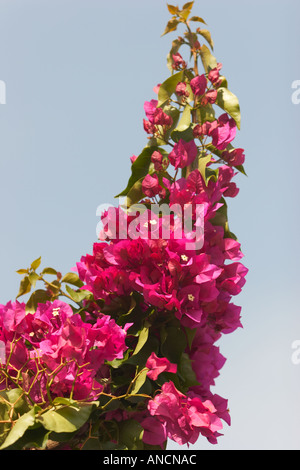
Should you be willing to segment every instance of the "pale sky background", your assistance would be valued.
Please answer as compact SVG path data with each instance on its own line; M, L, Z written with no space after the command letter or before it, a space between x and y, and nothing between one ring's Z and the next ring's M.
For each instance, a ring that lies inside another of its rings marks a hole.
M130 155L139 154L147 142L142 124L144 101L154 98L153 87L170 76L165 61L176 33L160 37L169 18L165 0L0 0L0 79L6 83L6 104L0 104L0 264L0 302L5 303L16 296L20 278L14 271L30 264L33 259L42 256L42 264L66 272L84 255L92 251L92 244L96 241L97 205L116 202L113 197L125 188L130 172ZM224 427L224 435L214 447L202 437L191 449L219 450L260 449L300 449L300 366L292 363L292 342L300 338L299 275L299 141L300 106L292 103L292 81L300 80L299 43L300 2L296 0L225 0L204 1L196 0L193 13L205 19L215 43L214 55L221 64L230 88L240 99L243 124L234 145L245 148L247 177L241 175L235 178L241 189L237 198L229 201L230 228L240 239L249 273L243 292L233 300L242 307L242 321L244 328L222 338L218 345L227 360L213 390L229 400L232 424ZM168 448L179 448L173 442Z

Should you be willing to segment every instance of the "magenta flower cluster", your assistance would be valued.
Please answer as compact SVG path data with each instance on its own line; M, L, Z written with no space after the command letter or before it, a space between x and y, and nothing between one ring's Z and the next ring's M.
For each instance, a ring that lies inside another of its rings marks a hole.
M52 302L40 303L34 314L26 314L25 303L11 302L0 306L0 339L5 345L5 355L7 359L7 372L10 378L8 382L4 380L0 383L0 390L4 390L18 384L22 378L23 389L29 393L29 398L35 403L47 403L49 392L52 398L73 396L74 400L95 400L103 390L101 379L107 372L106 361L122 358L127 347L125 343L127 329L130 325L121 328L108 316L97 312L97 319L93 325L82 320L79 314L74 314L70 305L59 300Z
M78 273L86 288L93 293L95 299L103 299L106 305L116 305L121 299L136 293L141 295L144 310L150 307L155 308L162 322L171 313L179 320L181 325L196 331L192 346L185 351L191 359L193 370L199 384L191 387L185 396L177 389L172 381L165 383L160 391L148 404L148 416L141 420L145 430L143 439L147 444L162 445L166 438L170 438L181 444L196 442L200 433L215 443L222 425L221 418L230 424L226 400L210 391L225 361L215 344L222 334L230 333L241 326L240 317L241 309L231 299L241 292L248 271L240 261L243 256L239 242L225 235L224 227L211 223L217 211L222 205L221 198L237 196L238 188L232 180L235 174L232 167L225 165L219 167L218 180L210 179L206 185L199 170L193 170L187 178L180 178L172 183L164 179L164 188L171 204L192 205L202 204L204 208L204 244L201 250L187 249L188 236L184 233L179 240L172 235L167 239L145 236L152 221L158 231L163 218L150 220L145 226L137 223L136 230L140 237L133 239L118 238L118 231L115 239L94 244L93 253L85 256L77 264ZM169 162L176 168L177 161L184 165L196 157L196 143L180 141L169 154ZM137 216L130 216L123 220L120 216L120 208L112 209L103 215L107 228L109 219L132 223ZM166 367L166 358L160 357L147 362L146 366L154 370L147 375L156 380L158 367ZM158 181L159 170L155 175ZM145 415L144 411L139 418Z
M243 148L234 148L232 143L236 135L239 109L233 95L227 90L220 100L224 79L220 74L222 66L203 50L195 34L188 33L185 38L174 42L169 59L173 78L154 88L159 98L144 102L145 118L142 123L149 142L140 155L131 157L132 174L126 191L128 206L111 207L102 214L103 229L90 254L85 255L75 264L80 288L76 292L69 289L67 294L62 292L60 274L55 283L48 283L45 294L53 298L38 304L34 312L18 300L0 306L0 392L21 386L29 403L49 409L57 396L99 406L93 422L100 421L96 438L103 435L110 445L122 446L122 422L136 423L143 445L164 447L169 438L182 445L196 442L201 434L215 445L221 433L224 423L231 424L227 399L213 392L212 388L226 360L217 344L222 335L231 333L241 326L241 307L235 304L235 298L242 290L248 270L241 262L243 255L240 243L229 229L227 215L227 199L236 197L239 192L234 176L243 169L245 157ZM181 20L184 24L192 2L185 5L182 14L178 7L168 6L174 17L169 27L171 31ZM167 216L153 212L152 207L158 203L180 211L181 216L188 214L187 229L176 212ZM183 43L189 44L195 61L194 68L189 68L178 51ZM200 50L206 73L199 74L197 64ZM63 294L78 303L76 308L58 298ZM212 108L213 103L223 108L221 114L216 118ZM198 228L201 235L201 244L193 243ZM144 207L144 211L131 210L137 202ZM209 39L207 32L200 29L200 34ZM25 270L28 276L36 274Z

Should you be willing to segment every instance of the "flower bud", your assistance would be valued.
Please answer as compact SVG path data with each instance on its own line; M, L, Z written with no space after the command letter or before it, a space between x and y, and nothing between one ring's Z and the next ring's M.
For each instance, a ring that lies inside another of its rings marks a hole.
M210 81L216 88L219 87L222 81L222 80L220 77L220 76L219 72L222 67L222 63L218 63L216 68L215 68L209 71L208 78Z
M243 165L243 164L245 160L244 149L240 148L236 148L238 149L233 149L228 151L224 151L222 154L222 158L230 165L232 166L236 166Z
M187 65L185 61L183 60L182 56L178 53L175 54L174 53L172 57L173 61L172 68L176 70L180 70L180 68L185 69Z
M135 163L133 162L139 157L135 155L133 155L130 157L131 163Z
M199 96L203 95L205 92L207 84L207 80L204 74L200 76L197 76L191 80L190 84L194 95Z
M152 197L158 194L161 188L159 184L158 176L155 174L152 176L153 175L147 174L142 183L142 190L145 195L151 198Z
M162 169L162 162L163 158L162 154L158 151L154 151L152 155L151 156L151 162L154 163L154 167L156 171L161 171Z
M187 86L185 82L179 82L176 87L175 92L176 94L180 96L184 96L188 97L189 96L189 92L187 90Z

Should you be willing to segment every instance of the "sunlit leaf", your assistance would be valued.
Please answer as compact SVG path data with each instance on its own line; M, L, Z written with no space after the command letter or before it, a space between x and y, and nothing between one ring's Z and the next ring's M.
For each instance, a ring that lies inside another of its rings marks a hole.
M184 19L186 21L189 16L194 3L194 1L191 2L187 2L189 3L184 4L182 9L179 13L180 17Z
M211 161L212 155L206 155L204 156L199 158L198 163L198 168L206 184L207 184L207 176L206 172L207 164Z
M70 406L65 406L52 411L52 409L38 416L37 419L45 428L51 431L59 433L65 432L67 433L71 433L77 430L87 422L93 409L94 405L79 405L78 407Z
M48 291L40 289L38 289L32 293L29 299L26 304L26 312L29 313L33 313L35 312L37 308L39 303L46 303L46 302L51 300L51 296Z
M67 285L66 284L66 289L68 293L74 302L79 303L80 303L82 300L87 299L92 297L92 293L90 291L86 290L80 290L76 291L71 288Z
M27 429L35 424L35 410L34 406L31 410L24 414L18 419L16 421L10 432L8 434L5 440L2 444L0 448L0 450L4 449L10 446L16 442L19 438L23 436L23 435Z
M26 276L21 280L18 294L16 298L17 298L30 292L31 288L31 284L29 278L29 276Z
M174 141L174 142L178 142L181 138L182 139L186 141L191 141L193 138L193 128L191 120L191 108L189 104L187 104L184 109L182 113L181 118L176 128L172 131L171 136Z
M241 120L241 116L239 102L237 97L230 91L227 88L221 87L218 90L216 104L230 115L235 121L238 128L239 130L240 128Z
M145 369L143 369L134 382L133 386L130 393L133 394L134 394L138 393L141 388L144 384L147 378L147 374L148 370L146 367Z
M201 47L200 52L200 56L206 73L207 73L212 69L216 68L217 66L217 62L216 58L212 55L208 47L204 44Z
M37 273L33 272L28 275L28 277L30 282L33 288L35 288L36 283L40 278L40 277Z
M171 97L175 92L177 84L183 80L184 75L183 71L179 71L179 72L173 75L167 79L160 85L158 95L158 107L160 107L164 105Z
M137 194L141 194L141 180L149 173L149 169L151 162L151 156L154 151L158 151L163 154L167 153L165 150L159 147L155 146L145 147L141 153L131 166L132 173L128 181L127 187L120 193L116 197L126 196L129 197L129 192L132 188L131 199L136 202L140 199L136 199ZM134 189L133 186L140 181Z
M192 2L188 2L184 4L182 8L183 10L187 9L191 10L193 6L194 2L195 1L190 1Z
M149 334L149 328L145 327L140 331L138 342L135 349L133 353L133 355L136 355L142 348L146 342L148 338Z
M197 16L194 16L190 18L189 21L200 22L204 24L206 24L206 23L201 17Z
M28 269L20 269L15 272L21 275L22 274L27 274L28 273Z
M31 263L31 269L35 271L40 265L41 263L41 257L38 258Z
M74 285L78 287L82 287L84 284L80 279L78 275L74 272L70 272L63 276L63 277L61 280L62 284L63 282L68 283Z
M197 30L197 31L200 35L204 37L210 46L213 51L214 45L214 43L212 39L211 34L208 30L204 29Z
M197 115L197 121L202 124L206 122L207 121L212 122L216 119L215 114L215 112L213 106L209 103L208 103L204 106L200 106L197 110L196 117Z
M127 194L126 197L127 197L126 204L127 202L127 207L129 207L135 204L141 200L143 196L142 183L144 178L142 178L136 182L131 188Z
M167 7L170 13L173 15L177 14L179 11L179 10L178 6L175 6L167 4Z
M54 269L50 267L47 267L43 269L41 273L42 275L47 274L53 275L57 275L57 271Z
M177 53L182 45L182 41L178 39L176 39L172 42L172 46L170 51L168 55L167 56L167 66L170 71L170 72L174 73L174 69L172 68L173 58L172 60L173 55Z
M169 20L165 29L162 35L160 36L163 36L167 34L172 31L174 31L176 30L178 25L180 21L181 20L175 19L177 18L173 18Z

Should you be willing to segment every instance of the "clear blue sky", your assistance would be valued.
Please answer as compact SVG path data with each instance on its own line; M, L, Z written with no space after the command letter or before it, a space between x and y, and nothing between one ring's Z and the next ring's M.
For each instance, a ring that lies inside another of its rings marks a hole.
M16 296L19 280L16 269L28 266L33 259L42 256L42 264L67 272L82 255L91 252L96 237L97 205L114 202L114 196L124 189L130 173L130 156L139 153L147 142L142 125L144 101L154 98L153 87L168 77L166 57L175 34L160 37L169 18L165 0L126 0L0 0L0 79L6 83L6 104L0 104L0 264L0 302L5 303ZM299 44L299 25L300 3L295 0L216 0L212 2L195 0L194 14L205 18L215 43L215 56L221 62L231 90L239 97L242 114L242 126L235 143L245 149L247 177L238 176L237 181L241 189L239 196L229 203L230 229L239 236L245 255L244 262L250 270L244 290L235 300L242 308L243 329L225 337L219 343L222 354L228 359L216 383L215 392L229 399L233 426L225 428L217 449L300 449L299 416L300 365L292 364L292 341L300 339L299 274L299 144L300 105L292 104L292 82L300 79ZM217 450L201 438L192 448Z

